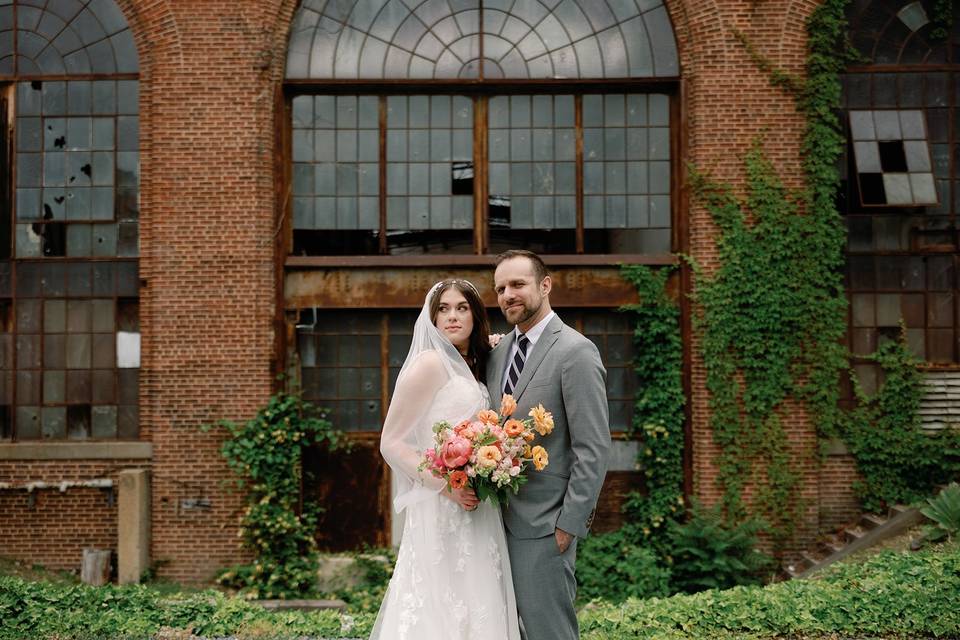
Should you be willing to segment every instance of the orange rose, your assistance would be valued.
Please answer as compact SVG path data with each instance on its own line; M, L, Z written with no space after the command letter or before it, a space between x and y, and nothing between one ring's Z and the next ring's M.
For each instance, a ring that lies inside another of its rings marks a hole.
M465 420L457 424L454 428L454 432L459 435L471 424L470 420Z
M543 470L548 464L549 460L547 451L542 446L535 446L532 450L532 459L534 466L537 471Z
M481 422L489 426L494 426L499 424L499 415L495 411L488 409L480 411L477 415L477 419Z
M516 437L522 435L524 430L524 426L523 423L515 419L508 419L504 426L505 433L510 437Z
M534 432L526 431L523 434L523 438L528 442L532 442L535 437L536 436L532 433Z
M515 400L511 394L503 394L500 410L500 414L505 417L508 417L512 415L516 409L517 405Z
M449 477L449 483L451 488L456 490L461 489L467 484L468 478L467 474L461 470L456 470Z
M554 427L553 415L545 409L542 404L538 404L537 406L531 409L528 415L534 420L534 425L536 430L541 436L545 436L551 433Z

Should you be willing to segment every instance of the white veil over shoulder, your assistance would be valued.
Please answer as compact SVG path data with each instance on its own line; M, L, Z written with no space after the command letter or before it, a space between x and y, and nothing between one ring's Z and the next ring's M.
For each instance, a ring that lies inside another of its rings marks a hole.
M384 424L380 451L392 470L395 511L403 513L403 532L393 573L372 631L371 640L474 640L487 639L520 640L519 625L508 549L499 507L485 501L470 512L439 494L447 482L417 468L425 450L433 445L432 424L443 419L453 424L472 417L489 403L485 387L476 380L460 353L430 321L430 303L442 288L442 282L431 287L415 325L409 354L403 364Z
M417 470L424 451L433 445L432 421L443 419L455 423L467 418L483 407L480 402L466 402L462 396L453 398L438 397L438 392L452 382L462 380L469 383L468 389L480 391L477 383L466 362L451 342L439 331L430 318L431 299L441 290L443 282L437 282L427 293L424 304L414 327L410 350L400 371L381 434L380 451L393 472L394 508L397 513L414 503L436 494L445 487L445 481L435 477L427 470L421 472ZM451 386L451 394L459 395Z

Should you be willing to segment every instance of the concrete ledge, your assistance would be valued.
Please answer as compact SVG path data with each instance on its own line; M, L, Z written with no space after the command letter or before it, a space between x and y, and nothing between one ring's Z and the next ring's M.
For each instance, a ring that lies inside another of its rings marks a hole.
M308 611L330 609L343 610L347 604L340 600L291 600L255 600L251 601L270 611L289 610L295 610Z
M75 460L124 459L152 459L152 443L147 442L24 442L0 444L0 460Z

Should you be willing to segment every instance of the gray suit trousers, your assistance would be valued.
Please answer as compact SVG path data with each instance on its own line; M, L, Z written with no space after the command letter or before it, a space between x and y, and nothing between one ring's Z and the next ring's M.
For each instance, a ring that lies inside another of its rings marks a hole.
M521 621L521 635L524 640L579 640L579 633L574 602L577 587L574 571L578 538L574 538L567 550L560 555L554 534L542 538L524 539L515 537L507 530L506 535L519 614Z

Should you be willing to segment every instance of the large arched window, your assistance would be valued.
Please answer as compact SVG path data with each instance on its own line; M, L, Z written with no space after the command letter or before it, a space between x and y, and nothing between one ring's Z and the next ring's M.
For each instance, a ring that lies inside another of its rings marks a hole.
M292 215L295 255L449 253L489 253L521 245L546 253L669 254L671 247L671 82L678 74L677 52L668 15L660 2L645 3L550 1L467 2L359 0L355 2L304 2L295 17L288 53L287 78L292 97ZM360 83L378 90L365 93L349 89Z
M614 309L633 298L615 269L618 262L667 263L677 248L674 189L679 62L671 22L663 1L563 0L303 0L294 17L288 48L285 89L288 100L288 189L283 213L291 231L285 294L296 345L288 351L299 369L306 397L330 410L335 424L375 443L398 369L408 348L413 312L434 280L451 274L473 279L492 303L490 256L510 248L527 248L547 256L556 274L560 316L597 343L607 367L612 430L626 431L633 411L632 330ZM379 458L373 447L365 471L358 452L339 477L365 477L351 483L347 507L321 526L323 544L386 543L374 519L387 520L388 491L355 497L377 483ZM501 330L505 328L495 307L490 314ZM342 461L326 460L327 476ZM321 492L318 499L340 501Z
M17 440L50 439L136 439L138 432L139 313L137 276L139 187L138 59L133 39L122 12L112 0L31 2L19 0L0 3L0 89L3 147L13 152L0 168L0 359L3 375L0 385L0 438Z

